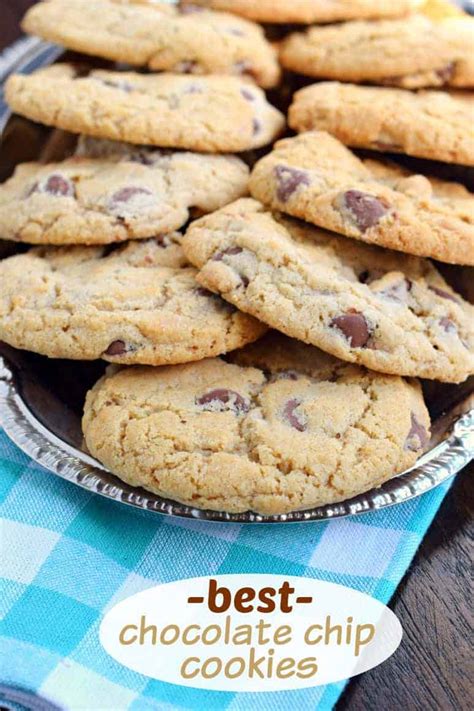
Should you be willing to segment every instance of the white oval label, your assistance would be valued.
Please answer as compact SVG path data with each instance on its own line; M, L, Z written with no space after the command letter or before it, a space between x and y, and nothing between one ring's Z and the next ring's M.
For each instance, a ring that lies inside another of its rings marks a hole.
M148 589L121 601L105 615L100 628L100 641L107 652L122 665L147 676L174 684L223 691L270 691L301 688L332 683L360 674L380 664L395 652L402 638L402 628L396 616L383 604L363 593L337 584L299 577L261 574L238 574L180 580Z

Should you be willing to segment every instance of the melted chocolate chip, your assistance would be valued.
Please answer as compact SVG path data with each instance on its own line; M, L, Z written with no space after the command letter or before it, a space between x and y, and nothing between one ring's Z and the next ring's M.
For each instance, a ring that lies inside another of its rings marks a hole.
M307 427L307 423L302 415L298 415L295 411L301 404L301 401L297 399L290 399L286 404L283 410L284 417L289 424L295 429L301 432L305 431Z
M429 286L428 288L433 292L442 298L450 300L458 304L458 300L454 295L447 291L435 286Z
M59 197L75 197L75 191L74 184L69 180L58 174L51 174L43 185L35 183L27 195L30 195L36 192L41 192L50 194Z
M192 73L197 69L198 65L197 61L191 60L183 60L175 65L174 70L175 72L187 74Z
M290 380L294 381L298 380L298 372L291 370L284 370L271 375L270 378L272 382L280 380Z
M122 355L126 353L128 349L126 343L122 340L114 340L108 347L104 353L104 355L113 356L118 356Z
M125 81L114 81L109 79L95 78L103 84L110 87L118 89L127 93L129 93L134 90L134 87L129 83Z
M200 296L208 298L212 297L216 297L216 294L208 290L203 287L196 287L193 292L199 296Z
M455 62L451 62L440 69L436 70L436 74L441 81L443 85L449 83L449 82L453 76L455 68Z
M331 320L330 327L339 329L349 342L349 345L353 348L366 347L371 335L366 319L362 314L354 310L352 310Z
M244 98L248 101L253 101L255 100L255 96L247 89L246 88L242 88L240 91L243 98Z
M165 249L170 246L171 246L172 242L169 235L165 234L160 234L156 236L155 236L154 240L158 247Z
M196 404L207 411L221 412L228 411L233 411L238 414L248 412L250 406L248 401L238 393L232 390L222 388L218 388L207 393L196 399Z
M199 12L203 12L204 8L191 3L180 3L178 8L180 13L184 15L197 13Z
M423 425L418 420L413 411L411 414L411 426L405 442L405 450L418 451L425 448L429 441L429 434Z
M274 172L277 180L277 199L282 202L286 202L295 191L302 185L308 186L310 184L310 180L306 171L301 170L282 165L279 165L274 168Z
M253 130L253 134L256 135L259 133L262 127L262 125L260 121L256 118L254 118L252 124Z
M388 212L388 206L375 196L356 190L349 190L343 194L342 199L344 207L350 214L359 229L363 232L376 225Z
M247 60L242 60L234 63L234 68L237 73L244 76L248 76L254 79L256 78L255 72L253 67L251 63Z
M457 328L455 324L451 319L447 317L442 317L439 322L444 331L448 333L457 333Z
M112 202L117 203L126 203L136 195L141 194L152 195L151 191L145 188L132 186L128 186L121 189L114 193L111 198Z
M397 301L401 303L406 303L408 298L408 294L412 287L412 282L407 279L402 279L401 281L379 292L378 291L379 295L392 300Z
M217 253L212 257L213 261L222 261L223 257L227 255L230 256L239 254L243 252L243 248L236 246L234 247L230 247Z

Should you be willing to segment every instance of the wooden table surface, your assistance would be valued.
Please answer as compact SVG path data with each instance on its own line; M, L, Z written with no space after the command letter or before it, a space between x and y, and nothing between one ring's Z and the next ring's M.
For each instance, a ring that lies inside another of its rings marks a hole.
M372 711L402 709L409 711L466 711L474 708L472 637L473 630L471 568L472 552L474 499L470 475L474 474L474 464L457 476L457 478L390 605L399 618L404 630L404 636L401 646L389 660L377 668L351 681L337 706L338 711ZM34 0L1 0L0 49L11 43L19 34L19 20Z

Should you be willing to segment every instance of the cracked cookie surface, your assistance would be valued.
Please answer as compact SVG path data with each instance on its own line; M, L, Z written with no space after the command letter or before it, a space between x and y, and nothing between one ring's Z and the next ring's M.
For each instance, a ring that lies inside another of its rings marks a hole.
M365 18L400 17L412 11L421 5L423 0L401 0L397 2L390 0L332 0L328 2L324 0L189 0L189 4L184 0L180 3L184 6L191 4L218 10L229 11L260 22L277 23L300 23L304 24L319 23L329 23L352 19Z
M280 61L285 68L311 77L349 82L366 82L381 83L411 89L446 86L455 87L474 87L474 20L468 16L435 22L421 15L414 15L400 20L365 22L357 21L326 27L313 27L304 33L293 33L281 44Z
M418 157L465 165L474 165L474 135L472 124L474 97L470 92L425 91L415 92L403 89L360 86L335 82L322 82L297 91L289 110L289 125L298 132L313 130L325 130L332 134L346 145L385 152L402 153Z
M238 512L251 510L266 514L276 514L341 501L376 486L414 464L429 442L429 418L418 383L393 376L386 376L337 360L315 348L273 333L251 346L230 355L231 363L218 358L178 366L111 369L87 394L83 422L84 439L91 454L127 483L199 508Z
M220 354L241 346L257 338L267 329L249 315L240 313L217 296L199 287L195 280L196 270L187 264L182 251L179 233L171 233L154 239L131 242L111 249L106 247L39 247L0 261L0 339L15 347L25 349L51 357L84 360L102 358L111 362L155 364L185 362Z
M462 185L414 174L395 164L371 160L362 161L334 137L324 132L306 132L296 137L279 141L272 151L259 161L251 172L250 189L253 196L272 208L353 238L410 254L433 258L450 263L474 265L474 196Z
M80 141L78 155L61 162L48 164L28 163L17 166L13 177L0 186L0 232L4 238L38 244L99 244L150 237L178 229L188 221L192 209L200 214L211 212L247 193L248 167L237 157L153 149L94 139Z
M29 75L11 75L5 85L5 97L12 110L33 120L76 133L134 143L215 153L244 151L263 146L272 141L284 128L285 120L282 114L266 101L264 92L252 83L239 78L227 76L191 76L172 74L149 74L95 70L82 77L76 68L67 64L56 64Z
M223 296L226 300L281 332L318 347L344 360L358 363L377 371L408 376L416 376L450 382L463 382L474 370L474 308L455 294L428 260L401 254L358 242L289 218L273 216L254 199L242 199L210 215L199 219L189 227L183 240L185 254L199 269L197 280L205 287Z
M75 51L135 65L147 65L153 70L161 70L180 73L248 75L263 87L270 88L278 82L280 72L274 49L265 38L262 29L257 25L231 14L208 11L196 12L183 12L168 3L139 4L132 2L116 2L112 0L50 0L37 4L28 11L21 25L26 32L63 45Z

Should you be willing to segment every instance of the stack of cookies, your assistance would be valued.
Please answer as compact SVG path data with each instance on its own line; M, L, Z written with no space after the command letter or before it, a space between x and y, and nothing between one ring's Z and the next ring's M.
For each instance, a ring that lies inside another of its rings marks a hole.
M24 30L86 55L80 63L57 64L27 76L14 74L6 84L6 98L13 111L32 120L76 135L74 154L59 161L22 164L0 189L0 237L34 246L0 262L0 338L13 346L56 358L113 362L86 398L82 430L89 453L124 481L191 506L232 512L253 511L276 514L344 500L380 484L413 465L430 444L430 420L417 377L457 384L474 372L474 310L445 280L430 258L453 265L474 265L474 199L463 185L416 173L392 155L431 159L451 165L474 165L472 20L451 7L433 1L420 9L420 1L200 0L179 7L151 0L46 0L25 15ZM281 86L282 68L320 81L295 92L286 121L263 91ZM277 45L269 41L259 23L300 24ZM100 57L101 68L94 67L86 56Z

